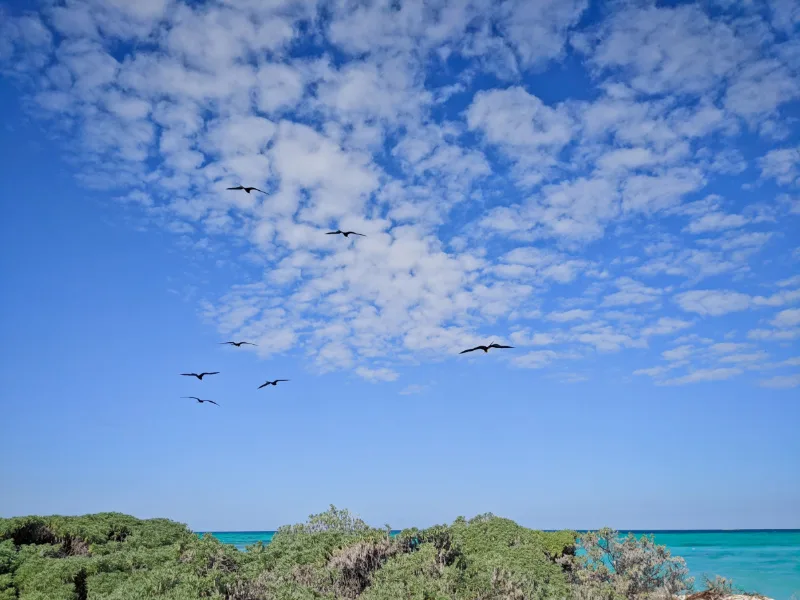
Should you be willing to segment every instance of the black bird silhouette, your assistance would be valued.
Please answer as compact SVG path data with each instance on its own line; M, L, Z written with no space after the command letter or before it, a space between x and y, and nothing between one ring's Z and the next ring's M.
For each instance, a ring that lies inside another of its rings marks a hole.
M191 396L193 397L181 397L184 398L188 398L197 400L198 403L201 403L208 402L216 405L219 406L215 401L211 400L205 400L195 397Z
M278 382L283 382L288 381L290 380L277 379L273 381L266 381L265 383L258 387L258 389L271 385L276 386Z
M220 373L218 372L204 372L199 374L195 373L183 373L180 375L187 376L194 376L198 378L198 379L202 381L203 377L206 375L212 375Z
M497 344L493 342L487 346L477 346L473 348L462 351L460 354L471 352L477 350L482 350L487 354L490 348L515 348L511 346Z
M227 344L239 347L244 344L247 345L252 345L256 346L258 345L249 342L243 341L239 342L230 341L221 343L223 345Z
M348 231L346 232L339 230L331 232L329 232L325 233L328 235L341 234L345 237L347 237L351 234L358 235L358 236L367 237L363 234L357 233L352 231Z
M266 193L264 191L254 187L246 187L239 185L240 186L226 188L229 190L243 190L249 194L254 190L259 192Z

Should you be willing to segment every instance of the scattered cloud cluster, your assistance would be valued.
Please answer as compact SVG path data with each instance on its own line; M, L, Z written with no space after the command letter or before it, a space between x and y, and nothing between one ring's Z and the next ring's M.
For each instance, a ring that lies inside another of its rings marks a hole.
M800 99L800 12L791 0L664 5L653 1L619 1L598 17L585 0L370 0L358 3L341 0L202 0L53 0L32 13L0 9L0 66L20 89L26 108L60 137L82 183L135 211L150 225L174 232L211 260L234 256L242 266L240 282L201 303L202 315L222 333L253 339L261 356L297 351L321 372L346 368L370 382L395 382L404 367L486 341L511 342L519 349L498 359L520 368L558 371L566 382L581 380L596 356L664 385L714 382L754 374L761 386L778 389L800 386L795 345L800 337L800 228L800 139L795 118ZM365 233L357 240L321 234L337 226ZM228 192L224 188L242 183L264 189L265 195ZM420 393L425 387L409 383L401 394Z

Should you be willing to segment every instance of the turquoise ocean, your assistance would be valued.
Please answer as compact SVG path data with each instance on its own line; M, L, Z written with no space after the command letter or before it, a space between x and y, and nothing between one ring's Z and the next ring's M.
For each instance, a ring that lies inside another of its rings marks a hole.
M656 543L666 545L673 554L684 558L698 586L702 583L702 577L705 573L711 577L719 575L732 579L735 586L744 590L758 592L776 600L790 600L793 595L800 600L800 530L748 530L744 531L661 531L647 532L635 531L634 534L653 533ZM260 542L269 543L275 533L268 531L255 532L209 532L221 541L232 544L242 551L246 546Z

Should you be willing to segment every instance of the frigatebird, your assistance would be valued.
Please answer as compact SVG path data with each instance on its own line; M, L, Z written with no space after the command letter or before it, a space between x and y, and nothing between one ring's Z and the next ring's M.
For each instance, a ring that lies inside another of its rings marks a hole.
M497 344L493 342L487 346L480 345L473 348L462 351L460 354L471 352L477 350L482 350L487 354L490 348L515 348L511 346Z
M265 383L258 387L258 389L271 385L276 386L278 382L285 382L290 380L277 379L273 381L266 381Z
M191 396L193 397L181 397L184 398L188 398L197 400L198 403L201 403L208 402L216 405L219 406L215 401L211 400L205 400L195 397Z
M256 344L244 341L236 342L232 341L228 341L228 342L219 343L223 345L227 344L239 347L244 344L247 345L252 345L256 346Z
M242 190L250 194L253 190L265 193L264 191L254 187L247 187L240 185L239 186L226 188L229 190Z
M347 237L351 234L358 235L358 236L367 237L363 234L358 233L351 231L347 231L347 232L339 230L335 231L325 233L328 235L341 234L345 237Z
M198 379L202 381L202 378L206 375L210 375L217 374L220 372L204 372L199 374L195 373L183 373L179 375L188 376L194 376L198 378Z

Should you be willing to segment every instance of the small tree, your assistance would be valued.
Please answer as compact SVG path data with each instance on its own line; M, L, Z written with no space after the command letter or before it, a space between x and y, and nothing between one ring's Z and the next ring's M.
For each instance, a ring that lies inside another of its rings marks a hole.
M707 592L708 592L715 597L722 597L731 595L735 592L732 580L718 575L713 580L704 575L704 584Z
M294 534L303 533L310 534L326 532L332 532L346 534L353 534L367 532L371 529L364 521L353 515L346 509L337 509L332 503L328 510L322 513L311 515L306 523L284 526L278 529L278 533L290 533Z
M673 557L665 546L656 545L652 536L643 536L638 539L631 533L623 539L616 530L604 528L596 532L590 532L581 536L579 543L586 555L576 557L566 556L557 561L569 567L574 583L596 589L601 596L609 594L628 598L639 599L669 596L691 592L694 578L689 577L685 561L679 557Z

